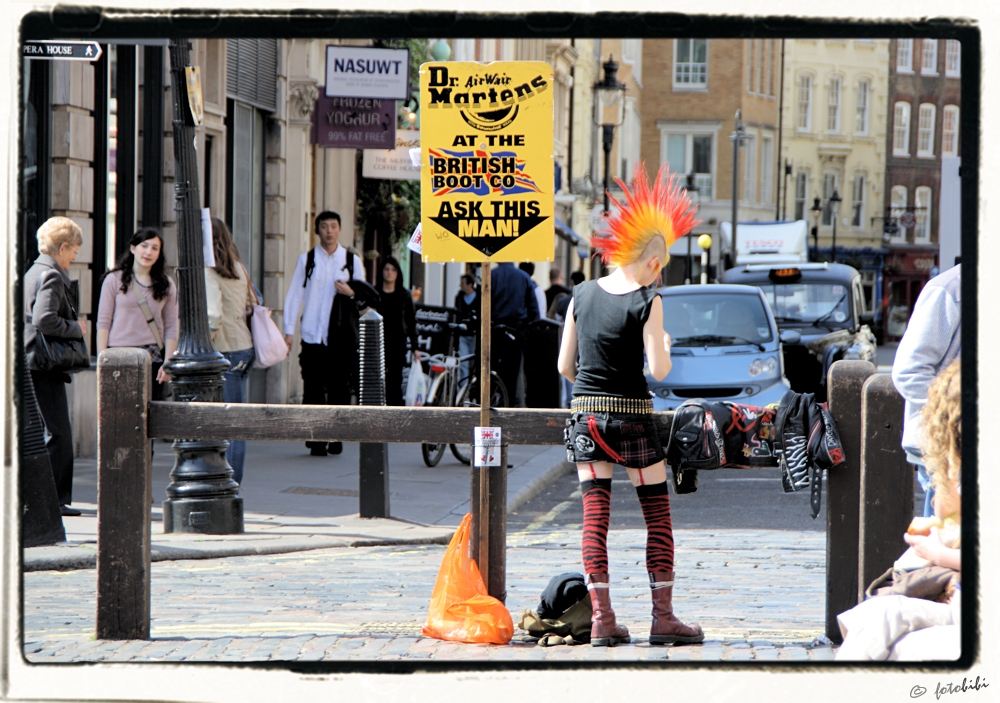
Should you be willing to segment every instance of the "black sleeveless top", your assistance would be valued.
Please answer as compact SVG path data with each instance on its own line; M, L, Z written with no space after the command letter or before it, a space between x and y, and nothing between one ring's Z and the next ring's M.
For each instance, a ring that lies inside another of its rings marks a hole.
M657 295L655 290L643 288L624 294L610 294L595 281L582 282L573 288L574 317L578 337L579 365L573 389L573 397L599 395L643 399L649 399L648 387L643 373L644 359L643 328L648 318L653 301Z

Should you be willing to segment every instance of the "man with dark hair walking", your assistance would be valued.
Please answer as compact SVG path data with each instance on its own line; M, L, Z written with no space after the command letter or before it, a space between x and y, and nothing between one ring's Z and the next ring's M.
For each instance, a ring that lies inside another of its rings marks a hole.
M528 274L511 263L498 263L491 271L491 315L493 327L504 326L491 331L491 355L494 362L494 368L506 388L510 401L513 406L517 397L517 382L523 351L525 329L530 322L539 318L538 304L534 292L534 283Z
M303 386L303 404L349 405L358 369L358 315L353 299L354 293L348 282L355 279L365 280L361 259L339 244L341 218L336 212L324 211L315 218L315 232L319 238L319 244L299 257L285 298L284 317L285 340L290 350L294 340L295 327L301 315L301 350L299 356ZM306 442L313 456L342 453L342 442Z

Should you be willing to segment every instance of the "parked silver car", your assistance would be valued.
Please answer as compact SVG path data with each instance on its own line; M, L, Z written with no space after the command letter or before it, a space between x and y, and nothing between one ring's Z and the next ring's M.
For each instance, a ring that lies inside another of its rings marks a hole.
M778 402L791 387L784 375L780 336L774 317L760 289L754 286L709 284L677 286L660 289L664 311L664 328L671 338L672 369L662 382L646 375L656 410L672 410L689 398L727 400L749 405L763 406Z

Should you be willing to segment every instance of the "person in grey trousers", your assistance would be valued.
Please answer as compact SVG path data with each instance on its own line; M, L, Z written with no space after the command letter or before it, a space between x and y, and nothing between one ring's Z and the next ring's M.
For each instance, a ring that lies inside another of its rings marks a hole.
M24 276L24 344L36 397L48 437L46 447L52 468L62 516L76 516L81 514L79 510L71 507L73 475L73 445L66 387L71 380L69 375L60 371L39 370L34 363L34 352L38 332L53 337L77 339L86 336L86 322L76 318L69 292L71 284L67 271L76 258L83 241L81 227L68 217L52 217L40 226L36 234L40 254Z
M897 348L892 370L892 381L905 402L902 446L909 462L917 467L919 481L925 492L924 518L933 515L933 489L922 457L923 435L921 424L921 413L927 402L929 387L938 374L961 354L961 265L959 264L927 282L918 297L905 332Z

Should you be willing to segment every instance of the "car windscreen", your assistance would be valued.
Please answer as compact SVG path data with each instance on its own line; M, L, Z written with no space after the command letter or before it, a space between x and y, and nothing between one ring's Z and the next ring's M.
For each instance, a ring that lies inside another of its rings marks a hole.
M850 317L850 302L849 287L843 284L826 282L800 282L788 284L758 284L767 299L778 323L823 321L832 324L840 324L848 321Z
M772 341L773 335L763 301L757 295L739 294L664 295L664 328L671 338L672 346L728 346L742 344L755 344Z

